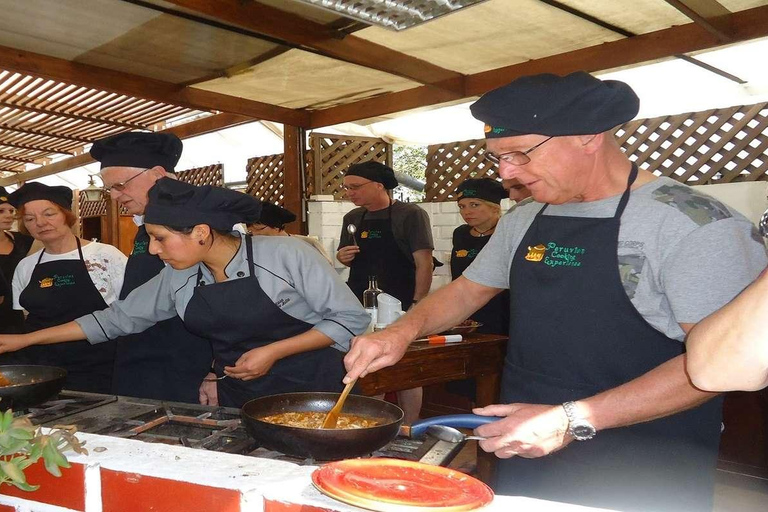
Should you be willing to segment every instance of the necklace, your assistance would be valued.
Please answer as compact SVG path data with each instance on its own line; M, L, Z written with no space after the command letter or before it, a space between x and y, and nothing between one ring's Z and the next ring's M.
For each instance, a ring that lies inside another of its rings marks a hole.
M487 236L487 234L494 230L496 226L496 224L493 225L493 226L483 231L478 230L476 227L472 227L472 231L473 229L479 236L484 237L482 236Z

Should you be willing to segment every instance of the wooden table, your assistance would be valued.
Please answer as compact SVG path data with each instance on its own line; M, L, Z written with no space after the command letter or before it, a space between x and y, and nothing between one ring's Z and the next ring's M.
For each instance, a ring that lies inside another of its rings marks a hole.
M440 345L431 345L426 342L417 342L412 344L402 359L396 364L373 373L358 381L362 393L366 395L374 395L475 377L477 391L476 400L477 407L498 403L502 368L506 351L507 337L498 335L478 334L465 335L463 342ZM493 476L494 456L479 449L477 463L478 475L484 482L490 482Z

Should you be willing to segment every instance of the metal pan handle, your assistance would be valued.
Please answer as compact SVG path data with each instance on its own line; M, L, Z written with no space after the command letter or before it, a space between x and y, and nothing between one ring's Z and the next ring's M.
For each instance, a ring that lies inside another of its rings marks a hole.
M456 415L448 415L429 418L415 422L410 428L410 436L414 438L422 437L426 432L427 428L432 425L442 425L457 428L469 428L474 429L481 425L497 421L504 418L493 416L482 416L470 414L458 414Z

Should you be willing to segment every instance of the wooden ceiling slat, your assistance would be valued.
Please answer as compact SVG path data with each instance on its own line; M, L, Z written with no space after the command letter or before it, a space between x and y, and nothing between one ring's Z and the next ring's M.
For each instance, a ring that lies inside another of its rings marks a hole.
M14 88L15 84L22 80L25 76L22 74L18 74L14 73L1 83L0 84L0 100L9 97L13 92L9 90Z
M5 154L0 154L0 160L4 160L9 161L21 163L30 163L34 164L39 162L33 159L23 158L18 157Z
M579 70L594 72L651 61L685 53L712 48L723 45L719 39L696 23L690 23L552 56L467 76L465 80L465 94L461 96L429 86L425 86L312 112L311 129L380 116L480 95L522 76L546 72L564 74ZM730 14L727 18L733 29L733 42L742 41L768 36L768 6L762 6Z
M253 117L234 114L224 113L211 116L195 121L178 125L162 131L172 133L184 139L247 123L253 122ZM86 165L94 161L87 152L73 157L53 163L7 178L0 178L0 187L55 174Z
M136 122L147 125L153 125L164 122L177 116L183 114L183 110L177 107L170 106L168 109L163 110L162 115L156 111L149 112L135 119Z
M18 143L5 141L0 138L0 146L22 149L30 151L40 152L41 156L46 156L54 154L63 154L74 155L73 151L52 150L48 148L45 148L27 144L20 144Z
M144 127L138 124L122 122L98 118L94 118L87 116L71 114L54 110L40 109L32 106L24 105L17 105L9 103L0 100L0 106L3 106L19 110L33 112L71 119L91 122L108 124L121 127L133 129L144 129Z
M312 50L324 56L392 74L424 84L431 84L455 92L461 92L463 88L463 75L375 43L350 35L340 38L337 32L321 24L258 2L243 2L239 0L167 0L171 3L238 26Z
M4 68L71 83L77 83L87 86L172 104L203 111L215 111L235 113L252 117L254 120L263 119L304 127L309 124L309 113L302 110L296 110L192 88L181 88L171 83L89 65L74 62L6 47L0 47L0 68Z
M48 133L35 129L17 127L0 121L0 129L15 132L43 136L54 139L59 139L84 143L90 143L92 140L80 138L81 137L72 137L59 134Z

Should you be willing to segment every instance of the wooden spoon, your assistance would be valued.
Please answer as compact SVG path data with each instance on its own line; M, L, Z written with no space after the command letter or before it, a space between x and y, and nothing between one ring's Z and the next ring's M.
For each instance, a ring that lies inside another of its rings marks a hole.
M326 429L335 429L337 422L345 401L351 390L358 379L354 379L346 385L335 405L328 413L323 421L322 428Z

